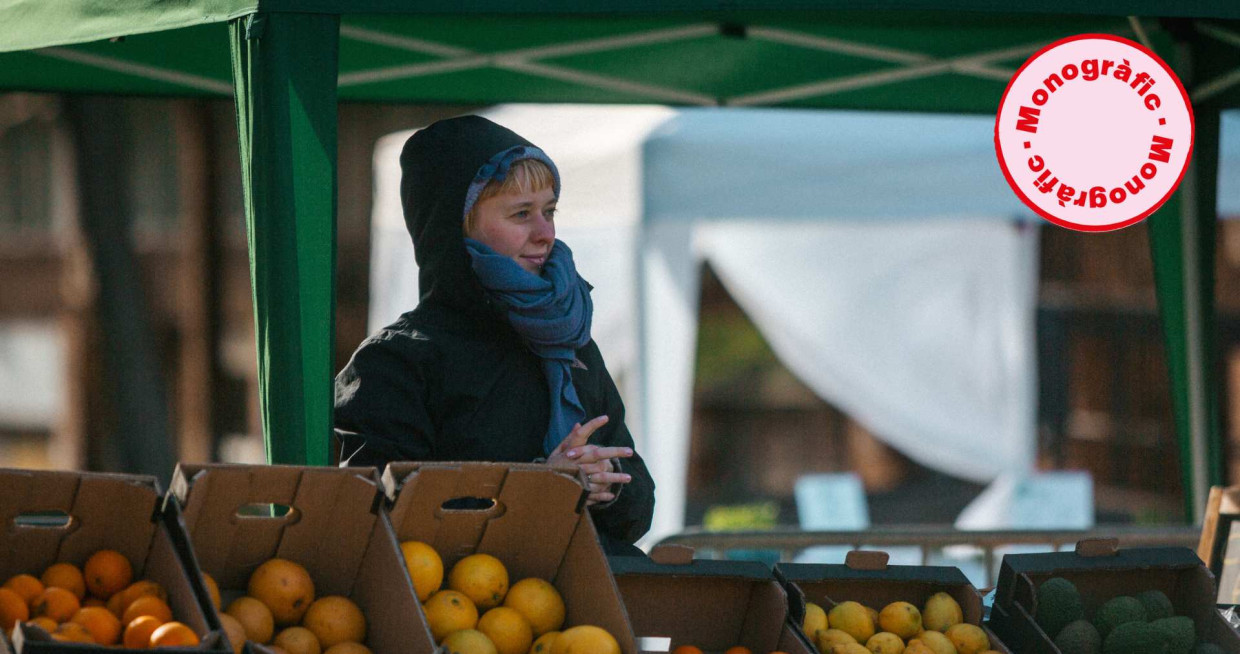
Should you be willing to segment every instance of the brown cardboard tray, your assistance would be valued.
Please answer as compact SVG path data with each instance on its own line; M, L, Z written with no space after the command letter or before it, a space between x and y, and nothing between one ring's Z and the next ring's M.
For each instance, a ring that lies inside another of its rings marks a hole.
M553 584L563 597L567 612L565 626L592 625L605 629L616 638L623 654L637 654L635 640L618 591L585 504L586 493L580 479L571 472L538 464L463 462L399 462L389 464L383 476L383 485L389 499L389 513L399 541L420 541L431 545L442 557L446 574L457 561L473 553L495 555L507 568L511 585L527 577L539 577Z
M177 507L164 507L156 478L146 476L80 472L0 469L0 518L4 526L0 531L0 582L22 572L39 576L51 563L68 562L81 567L89 556L101 549L114 549L127 557L133 566L134 580L148 578L164 586L174 618L195 630L201 641L197 648L167 648L171 652L227 651L226 641L222 640L218 618L205 600L206 594L196 562L186 544L184 525ZM11 646L14 654L58 654L62 652L102 651L100 646L53 641L42 629L22 624L13 629ZM107 651L139 651L110 646Z
M367 620L366 645L376 654L429 654L434 648L392 528L383 510L377 472L374 468L347 468L222 464L200 465L180 464L175 471L170 494L183 508L184 520L202 570L216 579L226 604L244 593L250 576L261 563L276 557L294 561L307 569L314 581L316 598L339 594L350 598L359 606ZM291 507L285 515L269 506Z
M1062 654L1052 641L1054 635L1047 635L1036 623L1036 587L1051 577L1063 577L1074 583L1080 592L1088 618L1106 601L1118 595L1134 595L1146 590L1160 590L1168 596L1179 615L1188 615L1196 623L1199 639L1213 642L1229 652L1240 652L1240 635L1224 620L1215 607L1216 589L1214 577L1191 549L1177 547L1117 549L1115 540L1079 542L1076 552L1008 555L1003 558L990 625L1019 654Z
M707 653L722 653L734 646L742 646L757 654L779 651L788 654L812 654L814 650L789 622L789 596L767 565L750 561L692 560L692 549L669 557L670 546L653 550L650 557L611 557L609 561L643 653L669 651L681 645L693 645Z
M965 622L982 627L991 642L991 649L1008 654L1012 652L1002 640L985 625L981 597L959 568L942 566L887 566L888 554L876 551L852 551L844 564L811 564L781 563L776 566L776 574L787 583L797 587L807 602L814 602L829 612L838 602L855 601L879 611L889 603L905 600L921 609L932 595L944 591L952 596L961 607ZM804 618L804 612L794 617L794 626L800 631ZM813 642L804 635L806 642Z

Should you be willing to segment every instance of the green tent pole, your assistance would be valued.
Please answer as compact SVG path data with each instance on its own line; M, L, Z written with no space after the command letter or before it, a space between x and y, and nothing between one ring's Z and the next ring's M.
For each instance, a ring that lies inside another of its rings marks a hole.
M331 425L336 223L337 93L339 17L325 14L259 13L231 22L230 33L255 318L261 414L268 462L326 466Z
M1214 277L1219 121L1218 108L1194 107L1196 131L1192 159L1176 194L1148 220L1155 279L1166 344L1186 506L1186 517L1195 523L1201 522L1210 485L1222 484L1221 444L1214 348Z

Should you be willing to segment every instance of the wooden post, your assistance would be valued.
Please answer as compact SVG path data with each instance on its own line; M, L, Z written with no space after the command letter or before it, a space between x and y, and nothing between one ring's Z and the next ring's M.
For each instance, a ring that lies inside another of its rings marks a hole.
M219 342L219 291L218 266L221 261L213 190L215 186L209 111L204 102L187 100L174 103L174 123L177 146L178 204L181 217L181 231L176 314L179 345L176 386L178 459L184 462L208 462L213 460L216 433L214 405L220 375L217 355Z
M93 351L91 337L97 283L79 225L79 209L75 179L71 174L56 180L52 186L52 225L62 226L58 229L57 247L60 260L58 318L66 350L64 382L65 409L59 418L49 441L47 459L51 468L72 470L84 468L86 463L86 443L89 436L90 416L89 406L92 372L91 361L97 358L97 352ZM57 121L52 140L52 161L56 170L72 170L74 166L74 151L71 139L62 119Z

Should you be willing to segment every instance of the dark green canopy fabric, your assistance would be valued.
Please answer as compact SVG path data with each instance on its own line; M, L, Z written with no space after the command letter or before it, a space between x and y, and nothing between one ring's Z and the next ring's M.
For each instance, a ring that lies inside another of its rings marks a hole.
M834 11L809 14L766 12L701 15L660 14L596 16L528 15L518 16L349 14L340 19L338 98L348 101L480 103L510 102L658 103L680 105L771 106L978 113L993 113L1010 76L1028 56L1047 43L1074 34L1102 31L1141 40L1127 16L1109 16L927 11ZM144 29L117 39L66 46L51 38L52 46L29 50L40 30L25 30L21 39L0 7L0 51L22 50L0 55L0 88L161 95L229 95L232 89L225 22L210 17L234 15L245 8L223 7L180 29L152 32ZM1191 28L1208 48L1206 61L1222 74L1240 67L1240 27L1227 21L1205 21ZM1173 37L1161 23L1148 17L1136 23L1157 51L1170 52ZM119 35L130 21L112 20L100 25L94 34ZM1240 102L1240 90L1233 86L1221 91L1223 104Z
M0 89L178 96L234 96L237 103L255 305L263 418L269 461L325 464L331 413L330 360L334 306L336 104L338 100L428 103L566 102L788 107L994 114L1008 80L1026 57L1059 38L1082 33L1111 33L1145 43L1176 68L1193 101L1198 133L1194 159L1180 192L1150 220L1156 276L1165 328L1189 515L1201 510L1206 485L1221 481L1218 397L1212 369L1214 203L1219 109L1240 105L1240 1L1125 0L1010 2L987 0L786 1L614 0L471 1L307 0L0 0Z

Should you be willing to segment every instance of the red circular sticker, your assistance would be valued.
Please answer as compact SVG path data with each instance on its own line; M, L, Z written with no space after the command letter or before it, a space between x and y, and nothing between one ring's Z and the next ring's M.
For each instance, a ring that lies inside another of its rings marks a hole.
M1079 231L1111 231L1137 223L1156 211L1178 187L1191 156L1195 128L1191 106L1181 81L1159 57L1141 45L1111 34L1084 34L1060 40L1035 53L1016 73L1002 97L995 125L995 142L999 163L1009 184L1025 204L1051 223Z

